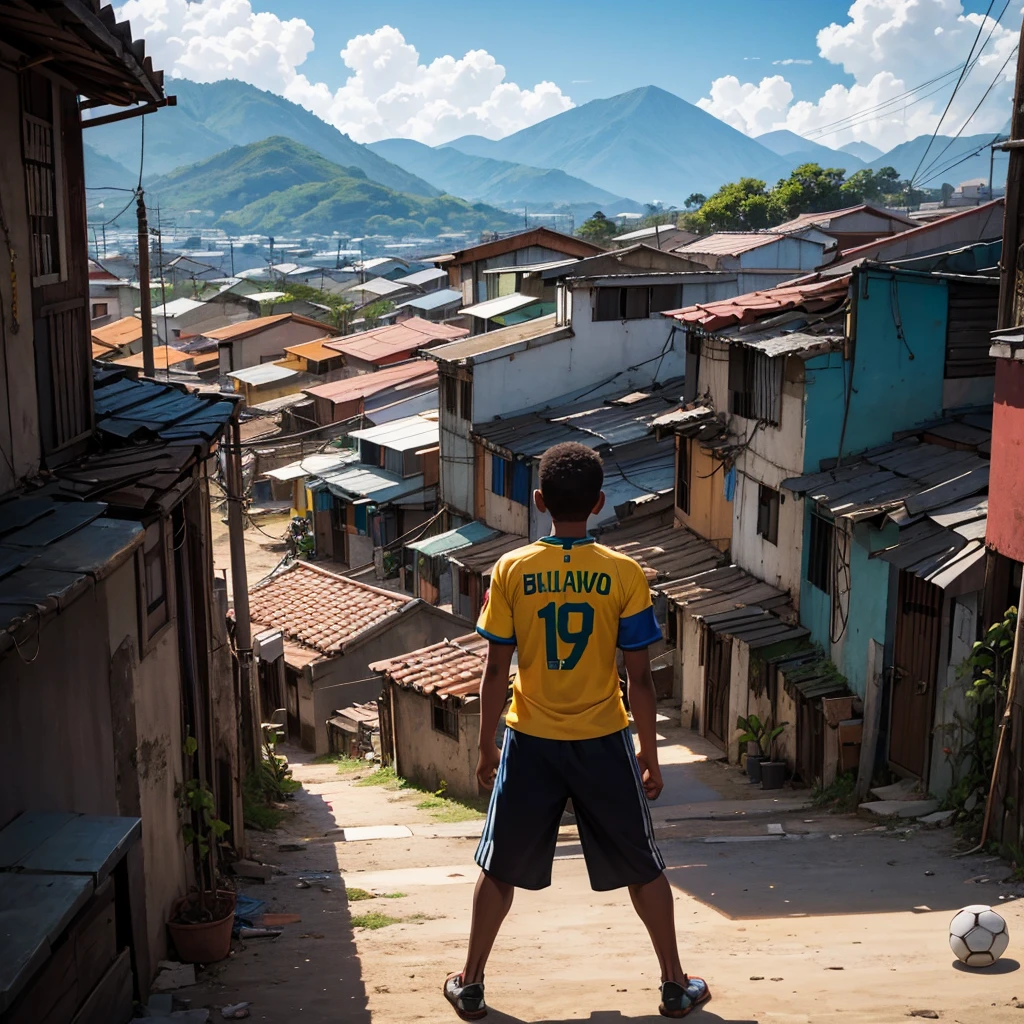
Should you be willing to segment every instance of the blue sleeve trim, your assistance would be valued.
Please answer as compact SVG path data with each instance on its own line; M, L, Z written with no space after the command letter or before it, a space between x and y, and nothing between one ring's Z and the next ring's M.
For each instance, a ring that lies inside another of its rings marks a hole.
M475 631L490 642L503 645L516 645L517 641L514 635L510 638L503 638L490 633L481 627L478 626Z
M655 615L653 607L649 607L633 615L621 618L619 622L617 645L620 649L627 651L644 649L663 639L662 632Z

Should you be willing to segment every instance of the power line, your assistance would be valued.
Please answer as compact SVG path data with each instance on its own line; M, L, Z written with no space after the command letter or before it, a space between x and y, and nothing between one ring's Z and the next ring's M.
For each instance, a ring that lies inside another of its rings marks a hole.
M976 35L960 75L951 93L943 112L938 121L926 147L910 179L911 188L927 156L949 111L961 85L969 73L968 68L990 13L994 4L994 0L989 0L989 4L984 17L979 24ZM982 51L979 51L979 60Z
M983 104L1001 77L1009 62L1014 58L1019 48L1015 46L1008 56L992 81L971 113L957 132L947 143L941 152L929 164L922 173L927 174L931 171L957 138L961 135Z

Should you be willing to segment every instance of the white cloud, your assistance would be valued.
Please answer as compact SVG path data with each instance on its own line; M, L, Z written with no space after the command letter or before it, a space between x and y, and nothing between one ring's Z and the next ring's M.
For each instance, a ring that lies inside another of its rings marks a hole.
M447 54L426 64L398 29L385 25L371 33L353 37L339 54L348 76L339 88L309 78L299 70L314 47L314 31L303 18L282 19L273 14L254 12L250 0L126 0L117 17L131 20L136 38L143 37L156 66L175 76L205 83L234 77L297 102L362 143L399 135L435 145L469 132L499 138L574 106L555 83L544 81L526 89L506 80L505 68L485 50L471 50L459 59Z
M814 62L810 59L798 59L789 58L785 59L772 61L772 64L785 66L794 65L812 65Z
M1003 71L999 70L1016 45L1022 13L1018 5L1000 26L981 14L965 14L960 0L853 0L845 24L829 24L817 33L818 54L854 78L853 85L834 84L815 101L795 101L789 83L777 75L757 83L741 83L733 76L716 79L700 106L750 135L785 128L835 147L860 139L884 150L935 129L956 78L955 74L877 112L870 110L945 72L964 60L981 25L980 43L992 32L982 57L961 86L940 132L953 135L964 123L991 83L997 80L991 94L963 132L968 135L999 131L1009 118L1015 63L1011 58ZM856 121L826 135L822 130L841 119L858 115Z

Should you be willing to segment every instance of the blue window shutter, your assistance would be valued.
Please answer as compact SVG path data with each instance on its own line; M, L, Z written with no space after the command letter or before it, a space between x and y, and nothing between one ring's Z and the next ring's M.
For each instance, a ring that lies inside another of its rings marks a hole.
M492 455L492 478L491 489L494 494L498 496L505 496L505 460L500 456L496 455Z
M530 463L523 461L516 461L514 465L512 496L513 501L525 506L529 504L530 488Z
M355 524L357 532L361 535L367 535L367 505L357 505L355 509Z

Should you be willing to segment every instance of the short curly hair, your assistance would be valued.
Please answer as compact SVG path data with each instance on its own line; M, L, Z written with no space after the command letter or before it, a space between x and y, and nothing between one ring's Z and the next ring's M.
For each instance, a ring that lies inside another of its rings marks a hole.
M578 442L564 442L549 448L540 459L539 478L540 488L545 504L553 519L571 522L586 521L600 496L604 477L602 461L595 451Z

